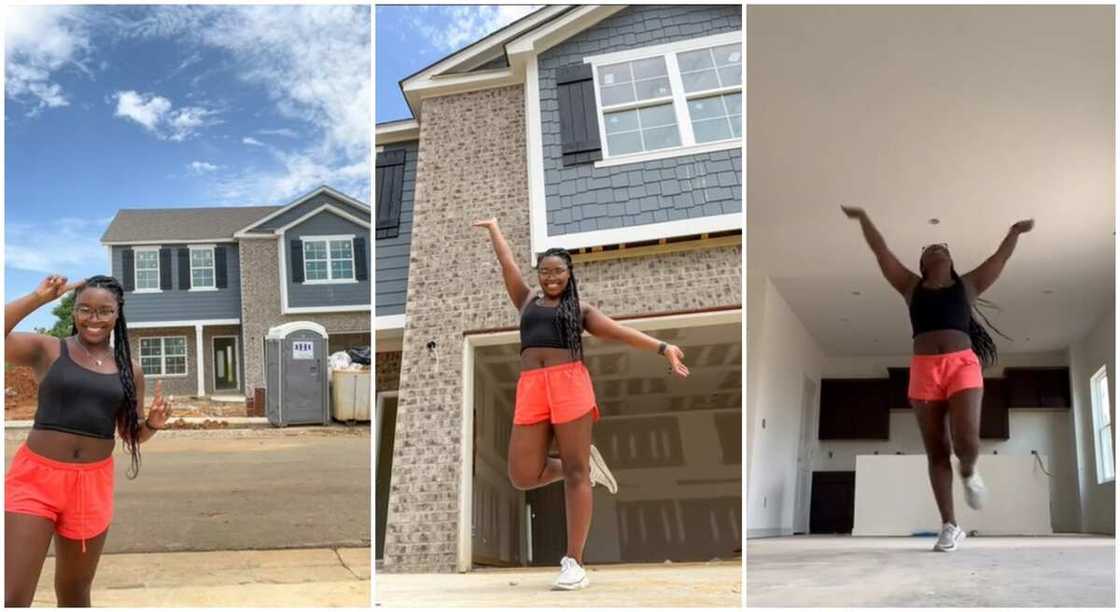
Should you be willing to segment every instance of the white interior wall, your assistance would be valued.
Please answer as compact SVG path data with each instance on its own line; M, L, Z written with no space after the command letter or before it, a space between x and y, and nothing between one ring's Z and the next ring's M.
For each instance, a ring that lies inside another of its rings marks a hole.
M1053 475L1050 487L1052 525L1055 532L1080 532L1076 457L1073 433L1073 410L1017 408L1010 411L1009 420L1010 440L981 440L981 471L983 467L983 455L1029 455L1033 449L1044 457L1046 469ZM910 410L890 410L889 440L845 440L817 441L813 453L812 470L855 471L856 456L879 454L924 454L924 448L916 420ZM831 357L826 359L823 374L825 378L879 378L887 376L887 367L906 367L911 359L908 355L873 357ZM985 372L985 377L1000 377L1006 367L1068 366L1068 356L1063 352L1023 354L1001 354L997 364Z
M800 435L803 385L806 378L819 383L824 357L815 341L768 278L762 274L748 273L748 280L748 410L748 471L746 509L748 537L792 534L794 524L797 482L797 457Z
M1090 382L1090 377L1103 365L1107 365L1111 414L1115 441L1115 409L1116 361L1114 303L1104 316L1085 337L1071 346L1069 353L1072 380L1073 412L1077 455L1079 462L1076 476L1080 491L1080 530L1091 533L1115 534L1115 480L1101 485L1097 483Z

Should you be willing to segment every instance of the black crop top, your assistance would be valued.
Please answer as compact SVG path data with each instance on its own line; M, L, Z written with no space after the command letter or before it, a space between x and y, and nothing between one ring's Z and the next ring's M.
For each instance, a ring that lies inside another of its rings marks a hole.
M58 431L85 436L107 439L114 439L117 410L121 408L125 398L123 387L118 373L99 373L80 366L69 357L66 340L61 340L59 357L51 364L38 389L38 405L33 424L34 429Z
M971 309L962 279L958 278L953 285L938 289L925 289L920 282L913 291L909 307L909 312L914 336L927 332L946 329L954 329L966 333L970 333Z
M537 303L538 298L534 297L522 312L520 322L520 329L521 351L533 347L560 348L571 348L561 333L559 318L559 308L542 306Z

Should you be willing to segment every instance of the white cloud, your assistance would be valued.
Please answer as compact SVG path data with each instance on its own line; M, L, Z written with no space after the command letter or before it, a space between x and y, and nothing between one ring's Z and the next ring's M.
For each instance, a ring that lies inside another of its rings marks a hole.
M261 147L266 146L262 142L254 138L250 137L245 137L242 139L242 143L248 145Z
M257 133L263 135L268 135L283 136L293 138L297 138L298 134L296 131L288 128L278 128L274 129L261 129L257 130Z
M7 61L6 95L16 101L33 105L28 115L35 115L47 108L55 108L70 105L61 85L52 81L54 73L69 65L90 73L83 63L90 49L89 31L81 16L81 8L72 6L7 6L5 12L6 31L5 46Z
M279 170L269 171L249 169L237 176L226 177L217 183L218 196L227 202L236 203L281 203L322 184L328 184L365 202L370 202L370 173L367 159L348 163L343 160L320 161L316 155L300 153L286 153L279 151L271 151L280 166Z
M501 5L473 6L462 5L451 7L441 7L437 9L450 20L446 23L439 23L432 16L432 9L428 7L412 15L410 25L440 52L449 53L460 49L537 10L541 6Z
M154 94L145 94L130 90L117 92L114 96L117 102L115 116L133 120L161 139L176 141L183 141L205 126L219 123L214 117L218 112L194 106L173 109L172 101Z
M245 82L261 87L280 116L300 122L313 128L303 140L297 141L298 150L276 151L282 171L244 177L245 183L259 186L260 192L248 196L253 202L280 193L273 201L283 201L321 183L348 178L351 167L368 167L372 118L370 102L372 91L369 75L371 58L369 6L229 6L207 5L177 6L164 5L154 8L138 21L118 23L120 30L132 35L186 38L229 54L231 71ZM297 138L300 134L286 128L272 133ZM361 191L369 192L367 169ZM229 188L228 193L240 192L239 188Z
M99 241L111 218L92 219L65 217L48 223L32 223L10 222L6 225L5 255L6 265L16 269L44 273L58 273L75 278L84 277L96 272L103 272L106 261L106 250ZM43 249L43 236L51 236L51 248Z
M199 175L204 174L218 170L219 166L208 162L200 161L192 161L188 168L195 174Z

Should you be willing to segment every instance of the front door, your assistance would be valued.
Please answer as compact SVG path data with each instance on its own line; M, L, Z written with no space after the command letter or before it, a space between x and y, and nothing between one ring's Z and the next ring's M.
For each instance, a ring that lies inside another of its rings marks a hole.
M215 337L213 341L215 382L214 387L216 391L236 389L238 385L237 376L237 342L236 337Z

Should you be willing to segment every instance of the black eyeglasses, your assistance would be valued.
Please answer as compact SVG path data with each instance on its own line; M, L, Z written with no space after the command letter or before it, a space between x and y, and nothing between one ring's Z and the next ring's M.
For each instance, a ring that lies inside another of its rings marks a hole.
M117 314L117 310L113 308L105 308L93 309L86 306L80 306L75 309L75 312L84 319L92 318L95 314L102 320L110 318Z

